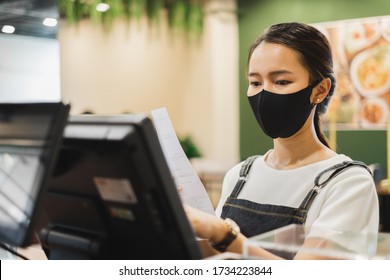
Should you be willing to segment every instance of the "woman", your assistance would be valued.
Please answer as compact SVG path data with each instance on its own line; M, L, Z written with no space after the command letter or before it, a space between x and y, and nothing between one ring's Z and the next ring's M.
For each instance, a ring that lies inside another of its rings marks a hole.
M271 26L250 48L248 60L248 85L247 96L254 115L262 130L273 139L274 147L262 156L252 157L232 168L225 176L220 203L215 211L222 219L208 215L190 207L186 208L190 220L198 236L209 240L217 250L222 252L226 250L241 253L243 243L246 238L290 224L304 224L309 230L304 246L316 247L323 246L325 239L323 232L350 232L373 233L378 232L379 216L378 201L374 183L369 171L363 163L352 161L349 157L332 151L320 127L320 116L325 112L335 86L331 49L325 36L312 26L300 23L283 23ZM259 248L255 253L264 258L278 258L280 257ZM316 258L316 256L299 253L294 258Z

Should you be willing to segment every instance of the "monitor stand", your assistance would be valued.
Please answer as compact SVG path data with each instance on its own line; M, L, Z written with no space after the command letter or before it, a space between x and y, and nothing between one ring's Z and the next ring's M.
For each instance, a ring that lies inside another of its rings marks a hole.
M101 252L103 241L102 237L97 235L87 235L87 234L57 227L53 227L49 226L42 229L40 233L40 237L41 243L49 259L54 260L86 260L99 258Z

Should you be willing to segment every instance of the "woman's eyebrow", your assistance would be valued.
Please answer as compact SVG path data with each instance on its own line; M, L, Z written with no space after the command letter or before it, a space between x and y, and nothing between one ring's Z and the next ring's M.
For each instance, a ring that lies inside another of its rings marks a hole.
M250 72L249 74L248 72L248 77L252 77L257 76L255 77L260 76L260 74L256 72Z
M269 74L270 76L274 76L284 74L290 74L294 73L288 70L282 69L280 70L271 71Z
M283 70L278 70L272 71L267 74L270 76L275 76L283 74L290 74L294 73L288 70L282 69ZM260 74L256 72L249 72L248 75L248 77L259 76L260 76Z

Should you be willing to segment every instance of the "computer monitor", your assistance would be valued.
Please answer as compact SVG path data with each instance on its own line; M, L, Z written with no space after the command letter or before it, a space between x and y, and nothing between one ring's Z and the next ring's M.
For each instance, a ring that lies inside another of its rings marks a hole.
M50 179L45 197L45 210L49 218L49 223L41 232L41 243L48 252L48 259L200 259L201 255L196 239L186 216L173 179L164 156L152 121L145 115L129 115L111 116L81 115L70 117L65 129L62 146L53 175Z
M34 237L34 228L39 215L41 195L44 191L45 185L55 160L69 111L69 106L59 102L51 103L0 103L0 242L11 246L24 247L30 244Z

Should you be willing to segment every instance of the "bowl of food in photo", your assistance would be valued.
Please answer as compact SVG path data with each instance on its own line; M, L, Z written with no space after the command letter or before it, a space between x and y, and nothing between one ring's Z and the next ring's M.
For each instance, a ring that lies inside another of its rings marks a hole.
M360 95L367 97L377 96L385 93L390 90L390 45L382 44L361 52L355 56L350 65L350 75L352 83Z
M359 114L361 123L364 126L385 124L387 120L388 116L388 105L383 99L376 97L372 98L368 98L362 101Z
M381 37L381 30L379 21L375 20L376 21L359 22L361 21L352 22L345 25L343 29L344 39L344 47L347 53L352 54L362 50L372 44L376 41Z

